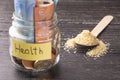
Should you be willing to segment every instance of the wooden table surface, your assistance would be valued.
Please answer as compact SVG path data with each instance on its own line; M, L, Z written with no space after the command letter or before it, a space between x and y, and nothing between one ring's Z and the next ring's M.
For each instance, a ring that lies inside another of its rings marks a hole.
M60 63L54 68L46 72L42 73L38 75L27 74L19 71L14 68L10 59L9 52L9 36L8 32L9 28L11 25L12 19L11 19L14 8L13 0L0 0L0 80L120 80L120 0L59 0L58 6L56 11L57 11L59 21L58 25L61 31L62 38L61 39ZM85 52L82 50L78 50L76 54L72 53L74 52L69 53L65 51L63 46L67 38L71 38L74 37L84 29L87 29L92 30L97 23L106 15L110 15L109 14L114 16L114 19L108 27L100 34L98 38L106 42L110 43L110 47L108 53L108 54L96 59L85 56Z

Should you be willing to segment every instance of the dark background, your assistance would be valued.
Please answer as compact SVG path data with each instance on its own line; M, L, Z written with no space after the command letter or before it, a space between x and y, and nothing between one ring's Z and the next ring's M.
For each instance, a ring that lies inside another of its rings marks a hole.
M15 69L12 65L9 54L9 37L8 30L12 23L12 19L11 19L14 8L13 0L0 0L0 80L120 80L120 0L59 0L58 7L57 6L58 21L59 21L58 25L61 31L62 38L61 39L61 48L60 55L61 55L59 64L57 66L50 70L44 73L40 73L39 75L35 76L21 72ZM100 34L98 38L102 40L111 44L109 49L108 54L96 59L97 58L92 58L85 56L85 54L84 50L78 50L76 54L72 53L74 52L69 53L65 51L64 52L63 46L67 38L71 38L74 37L84 29L87 29L92 30L97 23L106 15L109 15L107 14L113 15L114 19L108 27Z

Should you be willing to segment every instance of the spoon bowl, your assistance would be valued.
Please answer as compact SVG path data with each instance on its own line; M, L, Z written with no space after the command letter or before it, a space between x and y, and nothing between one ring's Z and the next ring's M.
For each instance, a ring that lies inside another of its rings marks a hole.
M110 15L105 16L95 27L90 33L88 29L88 32L86 31L87 33L83 34L83 32L81 34L79 34L80 36L78 36L76 38L78 38L79 40L76 39L75 41L77 45L80 45L80 46L88 46L89 48L90 46L96 46L99 45L99 40L97 39L97 37L107 26L113 20L113 16ZM90 38L93 38L93 39L90 39ZM81 41L83 41L82 43ZM82 40L80 41L80 40ZM92 41L92 40L94 40ZM83 31L84 31L84 30ZM89 41L89 42L88 41ZM86 44L87 43L87 44ZM94 43L95 43L95 44Z

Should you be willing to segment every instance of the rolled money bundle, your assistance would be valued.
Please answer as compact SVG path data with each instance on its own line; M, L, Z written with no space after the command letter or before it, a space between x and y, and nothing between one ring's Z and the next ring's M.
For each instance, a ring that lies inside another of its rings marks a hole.
M52 19L54 12L54 2L51 0L36 0L36 4L34 10L34 18L35 22L38 21L48 20Z
M27 26L32 26L33 29L34 27L34 22L32 21L27 21L20 18L15 15L15 13L13 13L13 18L12 16L13 21L22 25Z
M14 4L15 14L16 16L22 19L26 19L26 15L25 4L25 0L14 0Z
M50 21L45 21L41 22L35 22L35 43L45 42L50 41L52 40L53 32L54 32L52 28L51 30L50 27L52 24L52 22Z
M57 6L58 0L54 0L55 8Z
M15 28L19 26L15 25L17 26L13 25L12 26L9 30L9 35L10 33L11 37L15 37L19 39L18 40L20 39L26 42L28 42L33 43L34 41L34 32L32 31L27 30L27 32L25 29Z
M26 20L29 21L34 21L34 10L35 4L35 0L25 0L26 2Z
M14 0L14 6L15 12L15 16L21 19L29 21L33 21L33 11L34 13L35 0Z

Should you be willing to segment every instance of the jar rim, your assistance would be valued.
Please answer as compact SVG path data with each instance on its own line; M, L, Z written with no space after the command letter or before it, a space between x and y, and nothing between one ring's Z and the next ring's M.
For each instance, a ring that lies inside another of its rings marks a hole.
M34 20L32 21L25 20L20 18L15 15L15 14L14 12L12 18L14 22L15 20L19 22L20 20L20 22L29 23L33 23L32 27L33 26L34 26ZM51 21L55 24L57 24L58 23L57 18L57 13L55 12L52 19L48 20L35 21L36 22L42 22L47 21Z
M12 22L12 26L14 26L18 28L22 28L30 30L34 30L35 24L35 22L33 21L28 21L21 19L16 16L15 15L13 12L13 18L12 16L13 21ZM57 14L55 12L54 15L52 19L51 20L41 21L36 21L36 23L42 23L51 22L51 23L48 27L52 28L56 27L56 26L58 22L57 18ZM51 25L52 25L52 26L51 27Z

